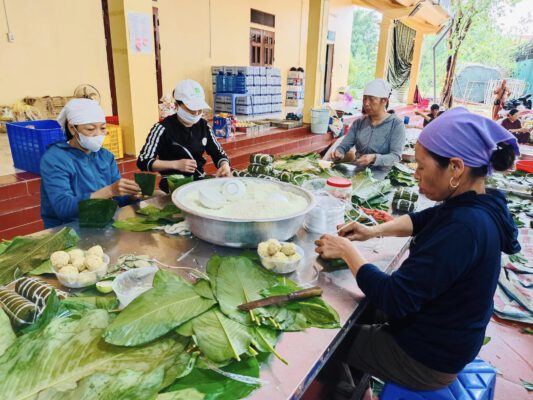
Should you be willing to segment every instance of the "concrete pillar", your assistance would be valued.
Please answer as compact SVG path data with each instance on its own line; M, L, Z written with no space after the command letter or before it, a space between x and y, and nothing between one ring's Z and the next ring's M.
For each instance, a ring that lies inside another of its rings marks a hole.
M158 110L157 87L153 38L152 5L152 0L109 0L109 7L110 25L117 96L118 113L124 137L125 154L138 155L151 128L158 120ZM135 50L135 43L130 43L130 29L144 32L142 36L148 39L145 43L141 43L143 51ZM141 23L148 20L150 25Z
M387 75L388 64L390 53L391 40L391 35L393 26L391 18L383 15L382 20L380 27L380 35L378 43L378 49L376 65L375 74L375 79L386 79Z
M303 108L304 122L309 123L311 119L310 112L311 108L322 105L322 101L324 86L325 64L329 10L329 0L309 0L309 16L307 42L307 53L305 75L304 109Z
M418 83L418 77L420 69L421 61L421 55L424 35L421 31L417 31L415 38L413 56L410 75L408 95L407 96L407 105L413 104L413 99L417 83Z

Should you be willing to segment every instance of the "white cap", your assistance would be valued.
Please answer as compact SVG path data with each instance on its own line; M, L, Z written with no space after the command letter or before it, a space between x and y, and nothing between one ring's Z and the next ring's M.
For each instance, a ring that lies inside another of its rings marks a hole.
M391 85L386 81L382 79L376 79L371 81L365 86L363 94L364 95L372 96L382 98L389 98L391 91Z
M187 79L179 82L176 86L174 90L174 98L179 101L183 102L187 108L194 111L206 109L210 109L209 105L205 102L205 95L204 91L202 87L199 83L191 79Z

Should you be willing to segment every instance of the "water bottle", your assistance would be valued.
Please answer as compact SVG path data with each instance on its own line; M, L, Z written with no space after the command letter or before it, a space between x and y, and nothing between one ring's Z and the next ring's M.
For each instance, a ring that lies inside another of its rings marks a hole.
M219 93L223 93L227 91L226 88L226 78L223 72L221 71L220 71L217 76L216 79L216 92Z
M234 93L235 91L235 76L230 72L228 72L226 76L225 88L226 90L225 91L229 93Z
M241 72L239 72L237 76L235 78L235 92L238 93L242 93L240 94L246 93L246 76Z

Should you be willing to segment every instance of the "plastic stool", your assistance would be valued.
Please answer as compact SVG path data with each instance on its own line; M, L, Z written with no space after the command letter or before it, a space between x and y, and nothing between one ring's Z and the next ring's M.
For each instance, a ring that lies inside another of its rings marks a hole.
M442 389L431 391L414 391L392 383L386 383L380 396L380 400L493 400L496 380L496 372L494 368L480 359L476 359L465 367L459 374L456 380L449 386Z

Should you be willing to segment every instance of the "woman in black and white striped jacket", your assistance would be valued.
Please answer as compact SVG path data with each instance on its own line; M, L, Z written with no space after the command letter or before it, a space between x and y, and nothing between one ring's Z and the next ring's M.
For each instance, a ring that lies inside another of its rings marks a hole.
M142 149L137 161L138 168L145 171L155 171L160 172L163 178L159 186L163 191L168 192L168 184L165 177L174 174L182 174L186 176L194 176L195 179L202 178L204 174L203 168L206 162L202 153L206 152L210 155L218 169L216 176L231 176L228 156L218 142L206 120L202 118L202 110L209 108L205 100L204 91L198 83L192 80L186 80L179 82L173 93L177 103L177 113L166 118L161 122L155 124L151 130Z

